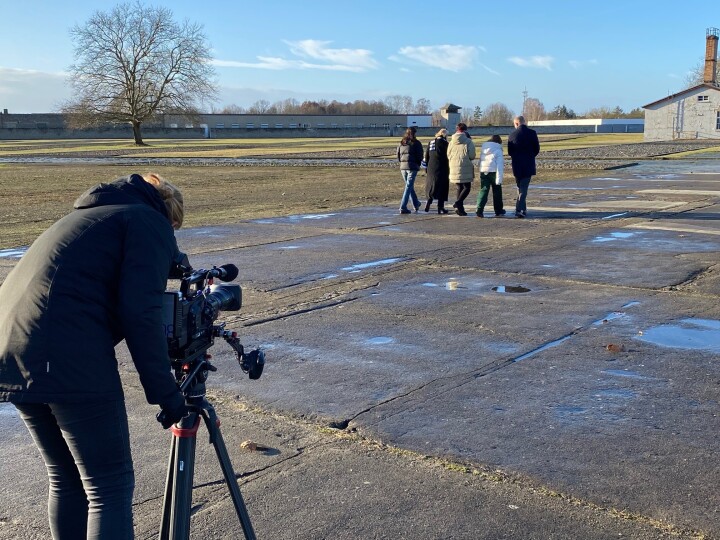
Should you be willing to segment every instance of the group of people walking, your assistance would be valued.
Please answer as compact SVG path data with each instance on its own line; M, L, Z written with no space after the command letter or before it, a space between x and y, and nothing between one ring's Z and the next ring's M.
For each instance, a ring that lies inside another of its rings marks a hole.
M479 156L466 124L458 123L454 134L448 139L448 132L446 128L440 129L423 153L423 145L416 137L416 127L408 128L396 152L405 186L400 206L400 214L411 214L408 203L412 202L415 212L420 211L421 203L414 189L415 178L422 167L427 167L426 190L427 201L424 208L425 212L429 212L433 202L437 200L437 214L448 214L445 204L449 199L450 184L455 184L456 196L453 208L457 215L466 216L465 201L470 193L475 176L473 161L477 158L479 162L480 190L477 198L475 215L482 218L491 191L494 214L499 217L506 214L502 198L502 188L504 172L504 161L501 136L494 135L480 146ZM512 170L517 186L517 196L515 206L515 217L522 218L527 217L526 200L531 177L537 173L535 159L540 149L537 133L528 127L523 116L516 116L514 120L514 130L508 137L508 153L512 159Z

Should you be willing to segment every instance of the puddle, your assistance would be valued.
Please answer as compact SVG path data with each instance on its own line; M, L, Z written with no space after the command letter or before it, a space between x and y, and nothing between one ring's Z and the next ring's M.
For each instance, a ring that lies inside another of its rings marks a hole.
M569 335L544 345L521 356L513 360L513 362L518 362L528 358L538 353L548 349L559 345L573 336Z
M14 248L4 249L0 250L0 258L21 258L27 251L29 247L20 247Z
M647 377L640 374L636 372L628 370L603 370L602 373L624 378L628 378L640 380L648 380L653 378L651 377Z
M549 264L543 264L542 267L545 268L553 268L556 266Z
M438 287L438 285L434 283L428 282L421 284L426 287Z
M557 190L571 190L576 191L574 190L585 191L596 191L605 189L606 188L594 187L576 187L570 186L566 187L554 186L535 186L534 189Z
M290 219L301 219L316 220L325 219L337 215L334 213L330 213L326 214L317 214L297 215L289 216Z
M374 337L367 340L366 341L368 344L373 345L385 345L393 342L394 340L393 338L387 337Z
M361 270L374 267L391 264L404 260L401 258L392 258L390 259L384 259L382 260L356 264L351 266L342 268L341 270L351 272L358 272Z
M641 336L635 336L638 340L664 347L697 350L705 350L720 354L720 320L687 318L680 320L678 324L662 325L645 330Z
M619 319L624 317L627 315L623 312L616 311L608 314L607 316L602 319L598 320L593 323L594 326L605 324L613 320Z
M600 218L604 220L611 219L621 217L628 214L630 212L624 212L622 213L615 214L607 216Z
M599 243L604 242L608 242L623 239L627 239L639 234L641 234L637 232L613 232L608 236L598 236L593 239L592 242Z
M640 305L640 302L638 301L632 301L622 306L622 309L624 309L638 305Z
M492 290L499 293L526 293L531 291L531 289L525 287L519 286L496 286L491 288Z
M300 247L301 246L292 245L290 246L282 246L277 248L277 249L284 250L290 250L299 249Z
M330 279L337 278L338 276L338 274L327 274L329 275L322 276L321 279Z

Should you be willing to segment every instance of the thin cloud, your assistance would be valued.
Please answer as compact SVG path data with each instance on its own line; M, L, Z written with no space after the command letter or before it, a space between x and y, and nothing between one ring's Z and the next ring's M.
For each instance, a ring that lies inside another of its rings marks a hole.
M598 61L596 59L592 59L590 60L572 60L568 61L569 65L574 69L580 69L586 66L594 65L598 65Z
M365 49L335 49L328 47L331 41L307 40L294 42L284 41L290 48L290 53L298 58L288 58L265 56L257 56L255 62L246 62L230 60L212 60L212 64L218 67L227 67L278 70L320 70L333 71L364 72L378 67L377 61L372 58L372 52Z
M23 113L45 112L57 110L60 102L69 98L71 93L68 83L68 74L61 72L52 73L33 70L0 67L0 104L10 112Z
M485 51L482 47L459 45L435 45L431 46L419 46L415 47L411 46L403 47L398 51L398 55L393 55L388 59L398 62L403 62L409 60L444 70L456 72L472 68L479 55L479 51Z
M508 58L508 61L521 67L541 68L542 69L552 70L552 65L555 59L551 56L535 56L527 57L525 58L516 56Z

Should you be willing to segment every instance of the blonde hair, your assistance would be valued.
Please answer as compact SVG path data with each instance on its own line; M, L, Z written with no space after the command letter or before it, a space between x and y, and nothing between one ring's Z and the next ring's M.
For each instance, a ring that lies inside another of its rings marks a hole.
M169 219L175 229L179 229L183 223L184 217L184 200L182 194L178 188L155 173L147 173L142 176L144 180L155 187L160 195L167 209Z
M439 130L435 135L436 139L438 137L442 137L446 136L448 132L447 129L443 128Z

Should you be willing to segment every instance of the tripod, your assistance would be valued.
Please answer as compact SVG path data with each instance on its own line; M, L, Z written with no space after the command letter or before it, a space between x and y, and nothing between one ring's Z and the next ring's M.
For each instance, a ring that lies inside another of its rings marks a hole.
M203 355L193 367L180 386L191 412L179 422L171 427L172 439L167 475L159 540L189 540L196 439L202 416L210 436L209 442L214 448L246 539L255 540L255 534L237 482L219 427L220 423L214 408L205 397L207 372L217 370Z

